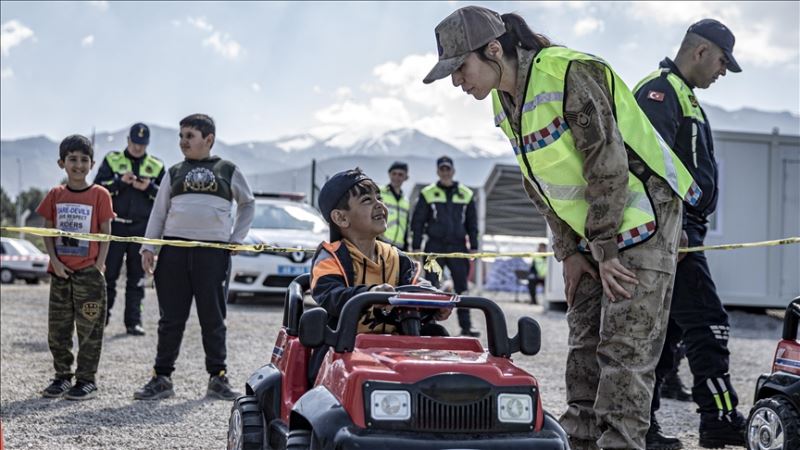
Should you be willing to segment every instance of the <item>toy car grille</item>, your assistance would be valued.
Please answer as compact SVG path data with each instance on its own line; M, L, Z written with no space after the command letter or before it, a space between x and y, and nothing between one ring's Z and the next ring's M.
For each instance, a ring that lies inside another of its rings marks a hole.
M479 431L488 431L492 430L495 415L495 395L490 395L477 402L464 404L447 404L432 399L419 392L416 396L416 409L415 420L416 428L422 431L472 432Z

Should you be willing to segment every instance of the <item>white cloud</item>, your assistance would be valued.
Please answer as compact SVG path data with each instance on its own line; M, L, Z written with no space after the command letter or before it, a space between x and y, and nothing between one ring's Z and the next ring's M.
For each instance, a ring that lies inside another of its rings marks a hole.
M774 44L774 28L770 27L765 24L754 23L737 33L737 39L734 48L734 55L739 63L749 62L758 66L771 66L777 64L785 63L797 58L798 54L797 48L792 48L782 47Z
M199 17L195 18L191 17L186 18L187 23L203 31L207 31L208 32L213 31L214 27L207 21L205 17Z
M786 63L798 57L796 38L796 19L789 19L790 26L795 26L795 42L790 40L781 45L779 31L785 29L787 24L777 22L787 18L770 16L757 16L758 8L764 8L760 4L733 2L704 2L677 1L673 2L636 2L628 4L627 13L642 23L653 23L663 26L687 26L703 18L715 18L727 25L736 35L734 54L739 62L748 63L758 66L768 67L777 64Z
M109 2L107 1L88 1L87 3L92 6L93 6L102 11L107 11L109 8Z
M182 22L181 21L177 19L173 19L171 22L172 25L177 28L181 26L182 24Z
M314 85L312 89L312 91L316 94L321 94L322 92L322 90L320 86L316 85Z
M85 48L87 47L91 47L93 45L94 41L94 35L88 35L81 40L81 46Z
M261 91L261 87L259 83L255 82L254 81L251 85L251 89L256 93Z
M13 70L10 68L4 68L0 69L0 79L5 79L12 78L14 75Z
M347 87L339 87L335 92L334 94L335 98L339 99L340 100L346 99L352 97L353 92L351 88Z
M688 29L688 25L705 17L714 17L726 23L742 16L739 6L732 2L710 2L676 1L666 2L649 1L645 2L632 2L625 5L626 12L643 24L676 25L685 25Z
M0 29L0 53L4 56L8 56L11 48L16 46L28 39L34 37L34 32L29 28L15 20L10 20L12 21L5 22Z
M595 18L589 17L582 19L575 23L573 27L573 31L577 36L581 36L589 34L598 31L602 32L604 29L604 22Z
M465 149L475 146L494 153L508 152L508 144L503 142L502 135L493 125L491 102L488 98L480 102L453 87L449 79L444 79L430 85L424 85L421 80L438 59L434 54L421 55L410 55L397 62L393 61L378 65L373 70L374 79L360 88L360 93L366 95L367 99L339 98L332 104L317 111L314 116L318 125L311 130L312 135L322 139L333 136L330 145L345 146L365 138L374 137L391 130L402 128L412 128Z
M227 33L222 33L217 31L203 41L203 46L209 46L216 52L227 59L234 60L238 59L243 52L241 45L230 37Z
M244 53L243 47L227 33L219 30L215 31L215 27L204 17L186 17L186 23L206 33L211 33L202 42L203 47L211 47L217 53L227 59L236 60Z

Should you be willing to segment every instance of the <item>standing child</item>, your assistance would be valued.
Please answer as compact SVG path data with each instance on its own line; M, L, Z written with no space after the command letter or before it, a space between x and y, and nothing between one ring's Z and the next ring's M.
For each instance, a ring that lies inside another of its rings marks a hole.
M162 180L145 233L145 238L188 240L216 243L241 243L247 235L254 216L255 201L245 178L234 163L209 155L215 140L215 125L212 118L204 114L193 114L180 121L180 148L186 159L171 167ZM201 328L206 368L210 376L206 395L225 400L233 400L240 395L233 391L226 376L226 299L230 262L230 251L216 248L163 246L159 254L159 261L154 276L160 313L157 350L153 377L145 386L134 393L134 399L153 400L174 396L171 377L179 352L184 330L194 297ZM149 273L153 272L155 247L143 244L141 251L143 269ZM236 221L232 217L233 200L237 203Z
M44 242L51 260L48 270L51 274L48 320L48 344L54 359L55 379L42 393L43 397L53 398L64 397L71 400L86 400L96 396L97 390L95 377L100 357L106 312L106 286L103 273L109 243L84 241L63 237L45 237ZM67 183L51 189L36 210L45 220L45 227L72 232L109 234L114 216L110 194L103 187L90 184L86 178L94 165L92 144L85 136L71 135L60 143L58 165L67 173ZM73 373L71 369L74 358L72 353L73 329L77 329L79 347L77 359L76 385L71 384Z

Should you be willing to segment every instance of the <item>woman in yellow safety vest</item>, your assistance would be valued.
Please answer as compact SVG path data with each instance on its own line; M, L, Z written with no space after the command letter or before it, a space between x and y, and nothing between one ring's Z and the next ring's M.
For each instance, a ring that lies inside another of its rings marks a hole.
M454 85L479 100L492 96L495 123L509 140L522 172L526 192L552 228L555 257L563 263L570 333L567 366L567 410L560 420L575 448L645 448L655 367L662 347L666 329L681 223L681 200L696 202L702 194L684 166L653 128L623 81L602 58L554 45L545 37L532 31L519 14L499 14L485 8L470 6L455 11L435 28L439 61L423 81L427 83L450 76Z

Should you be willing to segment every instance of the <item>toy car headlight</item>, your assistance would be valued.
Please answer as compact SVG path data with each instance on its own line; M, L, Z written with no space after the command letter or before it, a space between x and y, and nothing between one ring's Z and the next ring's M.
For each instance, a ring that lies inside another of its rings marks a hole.
M500 394L497 399L498 405L498 418L500 422L509 423L528 423L532 422L533 418L532 397L528 395L522 394Z
M410 396L409 392L400 390L376 390L371 393L370 400L370 414L373 420L406 420L410 418L411 408Z

